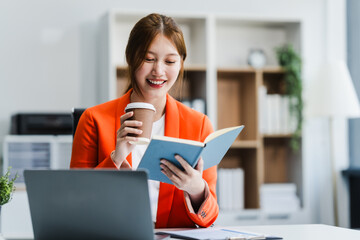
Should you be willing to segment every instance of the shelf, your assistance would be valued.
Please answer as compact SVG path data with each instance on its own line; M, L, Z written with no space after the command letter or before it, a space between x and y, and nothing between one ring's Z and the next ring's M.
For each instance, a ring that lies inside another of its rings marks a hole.
M239 67L218 67L217 70L220 73L255 73L257 72L266 74L277 73L275 74L284 73L284 69L278 66L266 66L263 68L257 69L250 66L241 66Z
M269 139L274 138L292 138L293 136L293 134L263 134L262 137L265 138L271 138Z
M202 71L206 71L206 66L204 65L186 65L185 63L184 69L185 73L187 71L197 71L201 72Z
M258 148L260 145L259 141L255 140L242 140L240 141L236 140L231 146L231 148L235 149L248 148Z

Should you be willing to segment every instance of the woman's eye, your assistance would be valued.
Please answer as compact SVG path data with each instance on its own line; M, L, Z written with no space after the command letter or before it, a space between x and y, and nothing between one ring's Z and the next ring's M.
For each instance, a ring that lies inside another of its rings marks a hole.
M165 62L168 64L173 64L177 62L175 61L171 61L169 60Z
M154 62L156 60L152 58L146 58L145 61L150 62Z

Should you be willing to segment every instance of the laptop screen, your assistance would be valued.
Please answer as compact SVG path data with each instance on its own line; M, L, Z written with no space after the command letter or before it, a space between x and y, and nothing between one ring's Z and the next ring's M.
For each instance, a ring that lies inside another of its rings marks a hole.
M24 173L35 239L146 239L154 239L153 223L152 223L148 188L147 175L145 171L107 170L99 170L87 169L85 170L25 170Z

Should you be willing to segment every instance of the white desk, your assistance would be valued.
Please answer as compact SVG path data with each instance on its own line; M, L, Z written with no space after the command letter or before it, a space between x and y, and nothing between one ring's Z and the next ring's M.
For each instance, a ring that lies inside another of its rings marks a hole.
M341 239L346 240L360 240L360 230L355 230L324 225L318 224L311 224L307 225L283 225L261 226L252 226L236 227L239 229L260 233L268 235L272 235L281 237L285 240L333 240L337 240Z
M283 225L261 226L245 226L233 227L240 230L255 232L270 235L279 236L286 240L324 240L322 239L331 240L337 240L341 239L348 240L360 240L360 230L354 230L336 227L325 225L315 224L307 225ZM4 238L0 236L0 240L4 240ZM164 230L163 228L159 230Z

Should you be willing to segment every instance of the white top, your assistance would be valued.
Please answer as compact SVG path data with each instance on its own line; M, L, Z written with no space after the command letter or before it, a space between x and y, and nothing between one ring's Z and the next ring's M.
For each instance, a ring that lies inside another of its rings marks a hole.
M158 203L160 181L148 180L149 190L150 200L151 206L152 218L153 222L156 222L157 209ZM140 162L140 161L146 150L148 145L136 145L132 153L132 170L136 170ZM163 115L159 120L153 123L152 131L151 136L155 135L164 136L165 115Z

